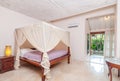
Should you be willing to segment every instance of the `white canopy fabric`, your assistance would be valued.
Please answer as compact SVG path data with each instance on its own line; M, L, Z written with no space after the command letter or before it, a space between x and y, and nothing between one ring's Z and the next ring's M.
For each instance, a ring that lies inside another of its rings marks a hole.
M47 75L50 71L50 65L49 58L47 54L47 52L51 50L61 41L65 44L65 45L70 46L69 36L69 32L62 29L58 28L54 26L44 22L39 22L41 23L33 25L26 27L20 28L15 30L15 52L16 56L15 69L18 69L20 64L19 61L20 63L19 59L20 53L20 48L24 43L26 40L30 42L29 43L33 46L38 50L42 52L43 52L43 58L42 56L41 66L44 68L45 72L44 70L44 75Z

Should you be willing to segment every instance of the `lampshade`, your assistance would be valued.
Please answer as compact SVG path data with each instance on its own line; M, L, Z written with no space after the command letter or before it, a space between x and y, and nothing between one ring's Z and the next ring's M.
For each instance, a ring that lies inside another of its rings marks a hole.
M10 45L6 45L5 48L5 56L11 56L12 52L12 49Z

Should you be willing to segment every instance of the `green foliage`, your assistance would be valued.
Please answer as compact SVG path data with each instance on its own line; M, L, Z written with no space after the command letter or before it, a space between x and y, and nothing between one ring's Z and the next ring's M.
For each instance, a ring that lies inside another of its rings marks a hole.
M91 49L95 51L95 50L102 51L103 51L104 47L104 36L102 35L103 36L98 35L97 37L92 37L91 45Z

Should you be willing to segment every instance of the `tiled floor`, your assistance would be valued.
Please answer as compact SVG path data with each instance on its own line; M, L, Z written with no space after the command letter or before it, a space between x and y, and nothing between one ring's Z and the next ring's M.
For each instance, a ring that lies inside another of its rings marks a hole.
M96 57L94 56L90 58L89 61L81 61L71 60L71 64L67 64L66 60L56 65L51 68L51 73L52 79L51 77L50 81L109 81L109 79L107 75L108 71L107 72L107 67L104 63L104 59L102 58ZM11 71L1 74L0 75L0 81L41 81L41 77L40 73L41 73L39 68L28 64L25 64L24 66L23 64L19 70L15 70ZM117 77L117 74L115 69L113 69L113 81L120 81L120 78Z
M95 55L91 55L89 58L89 62L93 63L104 64L105 64L104 59L104 57L102 56Z

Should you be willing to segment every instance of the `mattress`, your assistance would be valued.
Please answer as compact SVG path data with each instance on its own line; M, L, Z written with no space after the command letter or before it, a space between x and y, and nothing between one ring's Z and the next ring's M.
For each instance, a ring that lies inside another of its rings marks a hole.
M27 59L32 60L37 62L41 62L41 60L42 52L35 50L31 51L29 51L21 54L21 57L23 57ZM48 51L49 60L52 60L58 58L67 54L67 51L65 50L53 50L49 52Z

